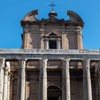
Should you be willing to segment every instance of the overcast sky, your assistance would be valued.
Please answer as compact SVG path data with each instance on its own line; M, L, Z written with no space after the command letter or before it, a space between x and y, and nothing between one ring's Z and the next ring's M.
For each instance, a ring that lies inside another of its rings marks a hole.
M82 18L85 23L85 25L83 29L83 37L84 49L100 49L100 0L0 0L0 48L20 48L22 43L21 36L22 32L23 32L21 27L20 22L27 13L33 10L38 9L39 11L39 15L37 16L40 20L42 18L46 18L48 17L48 13L51 11L51 7L49 5L52 1L56 4L55 11L56 12L58 13L58 18L63 18L68 19L67 13L67 10L71 10L79 14Z

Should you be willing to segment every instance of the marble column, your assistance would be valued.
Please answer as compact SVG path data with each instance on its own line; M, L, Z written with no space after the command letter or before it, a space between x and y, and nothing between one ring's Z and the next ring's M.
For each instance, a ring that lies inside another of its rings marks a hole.
M18 79L18 100L25 100L25 72L26 64L26 60L24 58L23 60L19 60L19 67L18 72L19 70L18 74L19 72Z
M0 59L0 100L3 100L3 88L4 76L4 71L5 63L5 59Z
M71 100L70 93L70 78L69 65L69 61L71 60L67 59L64 59L63 62L62 75L62 100Z
M41 59L40 62L40 71L39 84L40 82L39 87L40 91L38 92L40 92L39 97L40 95L39 100L47 100L47 59Z
M10 63L8 62L6 62L6 66L4 68L4 80L3 85L4 83L3 88L3 100L8 100L8 90L9 92L8 87L8 80L10 72Z
M9 69L8 70L9 75L8 73L8 78L7 89L7 100L10 100L10 73L11 67L10 66L10 62L7 61L6 63L6 67L7 65Z
M84 100L92 100L92 92L91 81L90 68L90 59L85 59L83 62L83 88Z

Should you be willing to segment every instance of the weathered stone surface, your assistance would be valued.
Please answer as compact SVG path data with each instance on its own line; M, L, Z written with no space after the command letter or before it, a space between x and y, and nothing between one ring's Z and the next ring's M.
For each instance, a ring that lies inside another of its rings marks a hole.
M57 17L57 13L55 13L53 9L49 14L48 13L49 17L48 19L42 19L40 20L35 17L38 13L37 9L27 14L21 22L22 28L23 26L22 43L22 49L0 49L0 100L93 100L100 100L100 85L99 87L100 75L99 65L100 59L100 50L84 50L83 48L82 37L82 29L84 25L84 23L82 19L79 15L74 12L68 10L68 14L70 18L69 20L59 19ZM84 59L84 64L83 62Z

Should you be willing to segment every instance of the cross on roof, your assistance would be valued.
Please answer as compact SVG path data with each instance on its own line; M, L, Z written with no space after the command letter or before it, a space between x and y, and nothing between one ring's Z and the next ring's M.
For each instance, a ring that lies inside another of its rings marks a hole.
M54 9L54 7L56 6L53 1L50 5L52 9L53 11Z

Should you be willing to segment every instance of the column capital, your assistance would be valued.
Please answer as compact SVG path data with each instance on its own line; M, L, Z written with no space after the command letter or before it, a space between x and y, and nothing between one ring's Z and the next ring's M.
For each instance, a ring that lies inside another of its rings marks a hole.
M40 61L40 67L42 67L46 68L47 67L47 63L48 59L42 59L38 60Z
M64 31L61 31L62 34L66 34L66 31L62 30Z
M47 37L46 36L44 40L47 41L50 39Z
M60 41L61 41L61 38L58 37L57 40Z
M7 75L8 76L10 72L10 62L7 61L5 66L4 69L4 75Z
M5 58L1 59L0 60L0 68L4 68L5 64Z
M18 60L19 66L19 68L25 68L27 59L20 59Z
M82 68L89 69L90 69L90 62L91 60L87 58L88 59L83 59L83 65L84 67Z
M69 58L64 59L63 57L62 61L66 62L70 62L71 59Z
M82 60L85 61L90 62L92 60L88 58Z
M61 60L63 61L63 68L65 68L69 69L69 65L70 59L68 58L69 59L65 59Z
M43 62L47 62L49 60L47 59L39 59L40 63L42 61Z

